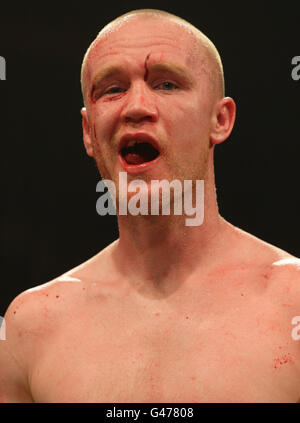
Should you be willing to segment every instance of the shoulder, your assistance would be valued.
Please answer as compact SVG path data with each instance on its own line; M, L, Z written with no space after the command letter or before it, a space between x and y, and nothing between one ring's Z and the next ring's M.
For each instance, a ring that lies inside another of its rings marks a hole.
M64 275L52 281L27 290L18 295L10 304L6 312L1 326L0 355L0 402L32 402L29 385L30 371L32 365L46 344L51 341L51 335L58 327L64 314L63 305L58 303L61 296L65 298L64 304L72 303L67 299L75 298L76 294L75 290L67 289L67 285L72 287L80 281L67 275ZM69 291L73 291L70 295Z
M84 297L90 282L98 278L105 271L105 267L103 263L107 262L107 254L104 250L93 257L65 273L46 283L35 286L20 293L11 303L6 311L5 318L7 336L13 333L13 328L16 328L29 336L33 336L37 334L41 335L45 332L49 333L63 317L74 312L84 301Z
M300 259L290 255L285 256L287 257L282 257L279 259L272 262L271 266L271 270L273 277L279 284L279 285L287 290L287 292L291 292L298 296L299 302L299 308L300 306Z
M290 273L294 273L296 275L300 275L300 259L296 257L289 254L287 254L286 257L282 258L273 262L272 264L276 270L286 272Z
M269 244L263 246L261 253L260 251L261 257L256 257L257 268L260 269L260 274L268 293L275 303L281 303L290 304L291 308L295 307L300 310L300 259L281 249ZM262 252L265 251L265 256Z
M57 320L63 312L63 308L62 301L67 305L76 294L75 283L78 287L80 281L67 275L63 275L49 282L42 284L26 290L19 294L10 304L4 316L6 327L6 338L18 337L22 337L24 342L31 337L48 332L55 326Z
M231 232L232 236L231 241L232 248L235 252L235 256L238 262L244 262L248 263L250 268L255 272L259 272L263 278L271 282L276 282L280 285L288 284L289 288L297 291L300 287L300 259L286 251L255 236L236 227L231 226Z

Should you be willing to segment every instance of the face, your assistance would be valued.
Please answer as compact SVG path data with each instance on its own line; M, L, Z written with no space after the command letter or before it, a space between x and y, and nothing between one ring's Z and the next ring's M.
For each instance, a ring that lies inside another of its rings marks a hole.
M83 113L85 146L89 155L93 156L104 179L111 179L118 185L119 172L126 171L128 175L128 180L138 178L148 182L153 179L166 179L170 181L174 179L205 179L209 158L211 121L215 100L213 96L206 65L208 59L204 49L198 48L199 56L195 61L195 37L179 24L160 18L148 19L135 17L100 39L91 50L88 59L86 77L86 109Z

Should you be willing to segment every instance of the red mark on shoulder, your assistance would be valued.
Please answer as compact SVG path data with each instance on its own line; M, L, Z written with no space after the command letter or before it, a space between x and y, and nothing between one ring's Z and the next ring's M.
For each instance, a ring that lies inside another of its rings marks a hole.
M146 58L145 61L144 66L145 70L144 81L146 81L148 77L148 71L147 62L150 56L150 53L149 53Z
M261 275L266 279L269 279L270 277L270 275L265 273Z
M286 353L288 354L282 355L281 357L273 359L273 368L278 369L276 368L280 368L283 365L289 363L293 364L294 362L294 360L292 358L290 353Z
M56 295L56 298L59 298L59 295Z
M16 314L16 311L12 312L15 314Z

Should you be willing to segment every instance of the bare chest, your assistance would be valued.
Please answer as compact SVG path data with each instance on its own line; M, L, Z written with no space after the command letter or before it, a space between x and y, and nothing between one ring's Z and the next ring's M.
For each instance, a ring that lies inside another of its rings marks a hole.
M33 365L31 375L31 384L32 394L36 402L297 402L300 394L300 374L297 360L299 345L292 339L289 315L267 312L260 308L256 310L251 309L235 310L202 320L197 318L191 313L184 313L180 316L165 318L157 312L152 320L137 317L133 319L129 316L104 313L94 318L88 315L73 319L65 324L42 345L38 360Z

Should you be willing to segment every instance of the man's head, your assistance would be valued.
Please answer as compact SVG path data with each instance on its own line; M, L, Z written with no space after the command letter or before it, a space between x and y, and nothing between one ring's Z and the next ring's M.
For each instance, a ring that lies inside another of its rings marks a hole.
M203 71L208 73L211 79L212 89L214 89L217 95L224 98L225 92L225 86L222 62L219 53L214 45L201 31L185 20L168 12L152 9L141 9L132 11L118 17L101 29L96 38L87 50L82 64L81 75L81 82L84 104L86 104L86 88L88 69L88 60L89 54L101 38L103 39L113 32L136 18L141 18L145 20L158 19L164 19L176 23L192 35L190 49L190 61L197 61L200 52L199 49L200 45L203 51L203 47L206 54L206 61L203 65Z
M235 106L232 99L224 97L224 84L222 64L217 50L208 38L197 29L184 20L166 12L151 10L138 10L126 14L118 18L103 28L86 53L82 67L82 89L86 108L82 109L84 136L84 140L87 153L94 158L103 177L118 182L119 171L127 171L129 175L142 178L146 181L160 179L206 179L208 168L213 166L212 157L213 146L223 141L229 136L234 122ZM155 147L157 152L139 149L130 152L130 136L135 134L135 141L140 136ZM154 161L148 160L158 155Z

